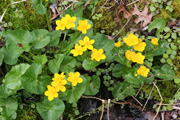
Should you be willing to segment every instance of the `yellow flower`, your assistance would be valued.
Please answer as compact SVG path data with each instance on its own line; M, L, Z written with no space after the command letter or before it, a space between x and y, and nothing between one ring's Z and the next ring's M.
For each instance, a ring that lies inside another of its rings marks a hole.
M80 45L83 46L83 50L86 51L87 49L92 50L93 48L92 44L96 41L92 39L91 41L88 36L85 36L83 40L79 40Z
M75 44L75 49L72 49L71 52L73 55L74 56L82 55L84 50L82 46L77 44Z
M142 55L142 53L138 53L133 56L135 57L132 57L132 61L135 62L137 62L139 64L143 64L144 62L145 57L146 56Z
M122 44L121 41L117 41L119 42L114 43L115 46L119 48Z
M48 2L48 0L44 0L47 2Z
M52 78L53 81L57 81L62 80L65 78L64 72L63 71L60 75L57 73L54 74L54 78Z
M132 59L136 53L134 52L129 51L131 50L127 50L125 54L125 55L128 60L132 60Z
M144 42L139 42L138 44L134 46L134 50L138 51L143 52L146 46L146 43Z
M67 82L64 78L63 80L59 80L51 82L51 85L55 88L58 93L60 91L65 92L66 91L66 87L64 85L68 84L67 83Z
M83 81L82 77L81 79L80 77L80 73L78 72L75 73L71 72L69 74L69 78L68 76L67 80L72 83L73 86L76 86L78 82L79 83L82 83Z
M60 20L56 20L56 26L57 24L56 30L65 30L66 25L66 21L64 17Z
M143 77L147 77L148 74L150 70L147 68L143 66L140 66L140 67L137 72L138 75L142 75Z
M128 36L128 38L123 38L123 41L129 46L133 46L138 44L138 37L136 36L132 33L131 32Z
M158 39L156 38L152 39L151 38L151 43L154 45L158 46Z
M65 15L66 23L66 28L69 29L72 27L76 27L75 26L74 22L76 21L76 17L72 17L68 14Z
M46 93L44 93L47 97L48 95L48 100L51 101L55 98L59 97L58 96L57 90L53 87L49 85L47 86L48 90L44 92Z
M86 20L79 20L79 26L76 28L84 34L88 33L86 32L88 31L86 30L91 28L91 25L87 23L89 22Z
M103 53L103 49L98 49L100 50L94 49L92 51L91 58L92 62L94 59L99 62L100 60L104 60L106 57Z
M56 26L57 24L56 30L65 30L65 28L70 29L71 27L75 27L74 21L75 22L76 21L76 17L72 17L68 14L66 14L65 17L64 17L60 20L56 20Z

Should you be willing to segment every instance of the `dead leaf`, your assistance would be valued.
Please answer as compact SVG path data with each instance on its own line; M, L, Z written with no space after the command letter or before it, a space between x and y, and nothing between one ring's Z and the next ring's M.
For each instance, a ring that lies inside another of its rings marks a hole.
M123 11L123 18L128 19L130 19L132 15L130 15L132 14L128 12L124 6L123 2L122 4L121 2L121 7L120 5L118 12L116 8L115 9L117 18L115 18L115 21L119 23L120 21L121 23L121 19L119 15L121 11L122 13Z
M51 11L55 14L52 16L57 17L58 15L56 9L57 9L58 3L59 2L56 2L50 5L50 7Z
M151 21L152 17L152 13L151 12L148 16L148 8L146 5L143 11L141 12L139 11L135 3L135 7L134 10L130 13L133 15L137 15L139 16L135 19L134 23L135 21L136 24L142 21L144 21L142 25L142 27L144 27L148 25Z

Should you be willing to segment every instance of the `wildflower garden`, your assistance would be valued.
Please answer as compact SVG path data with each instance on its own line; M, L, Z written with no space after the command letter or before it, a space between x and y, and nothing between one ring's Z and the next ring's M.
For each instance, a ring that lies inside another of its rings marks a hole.
M0 89L0 120L100 120L132 120L136 119L149 120L161 120L180 119L180 21L180 0L1 0L0 3Z

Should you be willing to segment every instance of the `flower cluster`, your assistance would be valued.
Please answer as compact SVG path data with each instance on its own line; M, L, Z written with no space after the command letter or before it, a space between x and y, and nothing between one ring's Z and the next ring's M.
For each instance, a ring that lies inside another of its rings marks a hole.
M56 30L65 30L65 28L69 29L73 27L75 27L74 21L75 22L76 21L76 17L73 16L72 18L69 14L66 14L65 17L64 17L60 20L56 20L56 26L57 24Z
M55 73L54 75L54 79L53 77L52 80L51 85L49 85L47 86L48 90L44 92L46 93L44 93L47 97L48 95L48 100L51 101L55 98L59 97L58 96L58 93L59 91L64 92L66 91L66 89L65 85L67 84L67 80L72 83L73 86L76 86L78 82L79 83L82 83L83 81L83 79L82 78L78 78L80 77L80 73L78 72L77 71L74 75L72 72L70 72L68 77L66 81L65 78L64 72L60 73L62 74Z
M148 74L150 70L144 66L140 66L140 67L137 72L138 75L142 75L143 77L147 77Z
M65 17L64 17L60 20L56 20L56 26L57 24L56 30L65 30L66 27L66 29L75 28L75 26L76 26L74 22L76 21L76 17L74 16L72 17L68 14L66 14ZM77 30L81 31L83 34L86 34L88 29L92 28L91 27L91 26L92 25L88 24L88 20L79 20L78 24L79 22L79 24L77 28Z
M107 57L102 53L104 52L103 49L98 49L100 50L94 49L93 44L93 43L96 41L92 39L91 41L88 36L86 36L82 39L84 40L79 40L79 44L81 45L75 44L75 48L70 51L73 55L74 56L82 55L84 51L91 50L92 50L91 59L92 61L95 60L99 62L101 60L103 60Z
M123 38L124 42L129 46L133 46L133 47L135 51L139 51L138 53L132 52L132 49L131 51L129 50L126 51L125 55L128 60L132 60L132 61L137 63L139 64L143 64L144 62L145 56L141 53L139 52L143 52L145 50L146 44L145 42L141 42L143 41L132 33L131 32L128 36L128 38Z
M128 60L132 60L133 62L137 62L139 64L143 64L144 62L145 56L141 54L143 53L138 53L132 52L129 50L127 51L126 51L125 55Z

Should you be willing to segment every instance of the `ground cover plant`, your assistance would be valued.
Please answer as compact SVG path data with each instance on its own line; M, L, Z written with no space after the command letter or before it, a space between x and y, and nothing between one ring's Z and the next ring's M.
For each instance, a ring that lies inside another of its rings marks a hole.
M180 1L155 0L139 1L121 0L117 1L109 0L82 0L78 1L64 0L23 0L21 1L9 1L3 4L2 11L0 18L0 67L0 119L24 119L39 119L49 120L66 119L105 119L109 120L114 119L128 119L129 115L133 119L137 118L148 119L168 119L172 118L176 119L180 118L179 107L180 93L179 89L180 79L179 52L180 44L179 12L176 5L180 3ZM135 115L130 115L125 109L145 111L142 116ZM125 110L122 115L120 110ZM175 13L169 17L171 12ZM170 112L174 113L173 117ZM150 116L147 111L150 111ZM9 11L14 10L14 12Z

